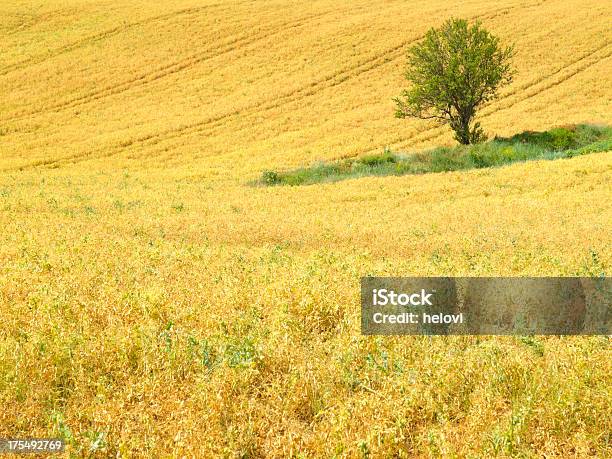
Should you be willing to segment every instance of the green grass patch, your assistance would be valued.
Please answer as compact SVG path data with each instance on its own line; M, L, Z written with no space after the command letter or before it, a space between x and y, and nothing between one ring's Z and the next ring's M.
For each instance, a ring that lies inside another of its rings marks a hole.
M533 160L549 160L574 157L585 154L612 150L612 127L581 124L556 128L542 132L527 131L508 138L496 138L484 143L465 146L441 147L418 153L394 153L387 149L383 153L331 162L320 162L311 166L287 171L264 171L260 179L252 184L265 186L284 185L304 185L335 181L366 176L379 176L432 173L503 166L515 162Z

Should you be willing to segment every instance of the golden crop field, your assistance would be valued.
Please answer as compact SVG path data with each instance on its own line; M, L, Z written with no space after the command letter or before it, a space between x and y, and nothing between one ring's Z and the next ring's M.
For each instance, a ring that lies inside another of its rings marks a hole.
M425 1L168 0L161 2L130 0L2 0L0 16L0 437L63 437L67 442L66 457L604 457L612 455L612 362L609 337L367 337L360 334L359 278L368 275L561 276L609 273L612 262L612 156L606 152L555 161L530 161L501 168L396 177L369 177L308 186L249 187L267 168L280 170L384 150L415 150L453 143L449 129L426 122L394 119L392 98L402 90L407 48L451 16L477 20L516 49L516 79L479 114L483 127L493 137L581 122L612 124L612 4L601 0Z

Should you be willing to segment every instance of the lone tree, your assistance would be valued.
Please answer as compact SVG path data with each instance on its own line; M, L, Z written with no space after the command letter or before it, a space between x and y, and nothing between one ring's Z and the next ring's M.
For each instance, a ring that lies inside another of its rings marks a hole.
M502 47L498 39L483 28L479 22L469 26L468 21L461 19L450 19L439 29L430 29L422 42L412 47L408 54L408 66L405 76L412 86L395 99L396 105L395 115L399 118L414 117L421 119L434 119L444 124L449 124L455 133L455 139L462 144L476 143L487 139L479 123L472 124L478 108L487 101L494 99L500 86L511 82L513 73L509 62L515 53L512 46Z

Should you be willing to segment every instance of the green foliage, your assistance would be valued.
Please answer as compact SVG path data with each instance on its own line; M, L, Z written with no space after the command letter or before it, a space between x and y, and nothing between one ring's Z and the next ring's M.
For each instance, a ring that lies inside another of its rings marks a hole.
M228 367L248 367L253 365L261 358L260 353L255 344L255 341L249 337L247 337L240 339L235 339L233 342L229 343L225 351L227 363Z
M513 47L502 47L498 39L483 28L479 22L469 26L468 21L461 19L450 19L439 29L430 29L422 42L412 47L408 54L408 68L405 74L406 79L411 83L411 87L401 93L400 97L395 98L396 108L395 116L399 118L414 117L422 119L433 119L450 126L455 131L455 139L462 144L470 144L485 141L486 137L479 123L473 123L478 108L483 104L495 98L499 87L512 81L513 72L509 62L514 54Z
M279 178L278 174L274 171L265 171L262 175L262 179L266 185L272 185L278 183L279 183Z
M384 164L389 163L397 163L397 158L389 150L385 150L382 155L370 155L362 157L358 161L362 164L368 166L375 166Z
M489 142L466 146L462 145L454 147L439 147L423 153L403 154L394 153L387 149L382 154L370 155L328 163L319 163L313 166L285 172L265 171L257 184L268 185L302 185L334 181L365 176L386 175L420 174L503 166L514 162L541 159L548 160L572 157L585 154L612 150L612 128L604 126L586 125L569 126L542 132L527 131L508 138L496 138ZM275 180L269 180L270 175Z
M609 141L610 133L610 128L593 125L575 125L577 126L562 127L556 128L543 132L526 131L507 139L495 139L501 141L515 143L531 144L549 150L556 152L561 151L567 151L571 149L582 148L598 141L603 140ZM608 135L604 135L607 131Z

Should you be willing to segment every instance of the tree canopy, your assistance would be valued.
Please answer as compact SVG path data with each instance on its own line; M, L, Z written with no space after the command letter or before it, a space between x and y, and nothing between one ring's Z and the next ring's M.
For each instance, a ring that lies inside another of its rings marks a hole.
M479 123L473 123L478 107L495 98L500 87L511 82L513 74L510 61L514 54L513 46L502 46L498 38L490 33L478 22L471 25L464 19L449 19L438 29L432 28L427 33L423 41L412 47L408 54L408 67L404 76L412 84L395 99L396 107L395 115L399 118L414 117L422 119L433 119L450 126L455 131L455 139L463 145L481 141L486 138Z

